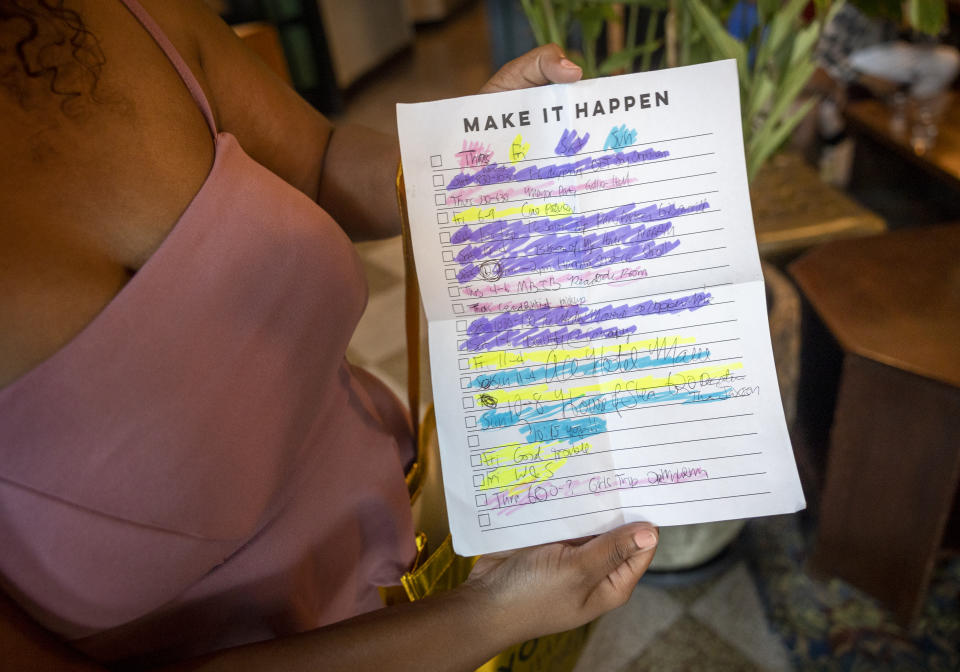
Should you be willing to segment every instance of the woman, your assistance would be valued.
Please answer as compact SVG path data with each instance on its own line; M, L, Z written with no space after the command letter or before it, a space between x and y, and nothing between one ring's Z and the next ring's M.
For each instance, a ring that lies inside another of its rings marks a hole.
M0 616L0 647L12 668L98 669L97 664L178 669L472 669L510 643L582 624L625 601L652 558L657 532L648 525L628 525L580 544L555 544L481 559L464 587L402 608L380 609L376 586L394 584L413 558L412 528L402 474L413 455L402 410L381 384L344 362L346 345L366 302L362 271L349 242L398 234L393 182L398 155L396 141L364 129L332 126L249 55L224 24L197 1L78 0L66 6L42 0L0 0L0 157L0 450L0 578L6 596ZM581 71L550 45L506 65L483 89L487 91L578 80ZM424 633L435 646L423 651Z

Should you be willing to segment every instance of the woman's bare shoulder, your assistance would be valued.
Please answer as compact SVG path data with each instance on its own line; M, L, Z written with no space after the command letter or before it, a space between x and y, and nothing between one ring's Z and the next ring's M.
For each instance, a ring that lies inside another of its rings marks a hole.
M4 74L0 91L0 151L5 167L0 173L0 315L0 387L17 378L64 345L102 310L163 240L204 181L213 159L213 140L203 116L164 53L118 0L111 2L68 2L69 15L48 12L46 3L37 3L28 16L15 20L0 19L0 46L23 41L22 57L14 50L0 50L0 68ZM186 19L173 14L160 18L187 61L197 61L189 35L176 27Z

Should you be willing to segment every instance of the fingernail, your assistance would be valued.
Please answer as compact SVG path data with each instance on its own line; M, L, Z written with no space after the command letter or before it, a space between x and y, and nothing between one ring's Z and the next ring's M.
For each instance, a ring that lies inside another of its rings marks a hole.
M658 542L658 537L654 531L650 529L642 530L635 533L634 538L640 552L649 550L655 547Z
M567 68L580 69L580 67L568 59L563 57L560 61L561 66Z

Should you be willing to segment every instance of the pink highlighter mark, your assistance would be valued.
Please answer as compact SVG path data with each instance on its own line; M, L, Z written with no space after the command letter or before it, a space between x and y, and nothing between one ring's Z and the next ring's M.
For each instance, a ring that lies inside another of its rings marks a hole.
M587 484L586 480L576 479L556 480L539 483L533 483L521 491L511 494L509 490L497 493L494 496L497 507L497 516L510 516L528 505L546 501L557 500L585 493L581 486Z
M477 194L485 189L490 190L490 185L481 185L462 189L449 193L446 198L446 204L460 207L494 205L503 203L511 199L515 196L522 196L530 198L538 198L542 196L531 196L530 187L512 188L497 188L493 191ZM542 183L541 188L545 188L553 185L553 181Z
M488 165L493 155L493 149L489 144L485 145L479 141L474 141L468 142L464 140L462 146L462 150L456 153L457 160L460 167L469 167Z
M709 479L709 474L705 469L699 466L692 467L688 466L683 466L678 469L663 468L655 471L648 471L647 476L647 480L650 485L674 484L697 480Z
M573 187L577 193L586 192L603 191L609 189L630 185L640 181L636 178L630 178L629 174L625 177L612 176L605 178L594 178Z
M533 274L514 279L477 286L466 286L462 288L463 293L477 299L518 292L534 293L547 290L578 289L600 284L621 285L637 281L649 276L646 268L639 266L627 266L618 268L604 268L573 273L542 275ZM474 313L499 312L501 309L491 302L478 302L467 307Z
M560 288L563 284L575 275L567 272L568 274L543 276L537 275L525 276L517 280L510 280L489 284L479 287L463 286L462 291L469 296L481 298L520 291L534 292ZM482 310L476 310L473 312L487 312Z

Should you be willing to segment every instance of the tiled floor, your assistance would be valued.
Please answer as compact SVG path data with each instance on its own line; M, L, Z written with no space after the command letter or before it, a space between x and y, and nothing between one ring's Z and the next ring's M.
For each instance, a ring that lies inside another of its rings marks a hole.
M790 670L798 655L787 650L783 638L773 632L768 608L764 604L748 551L728 553L727 559L705 569L685 574L648 574L625 606L601 619L577 668L577 672L716 671ZM463 10L442 25L419 29L415 46L368 79L348 97L346 112L336 121L359 123L395 134L394 104L465 95L477 90L489 75L487 35L482 3L476 3ZM406 363L402 340L382 338L385 332L397 333L403 326L403 260L399 238L357 245L366 267L370 288L370 301L348 351L348 358L383 378L400 397L405 399ZM801 669L841 669L804 663ZM858 664L851 669L882 669Z

